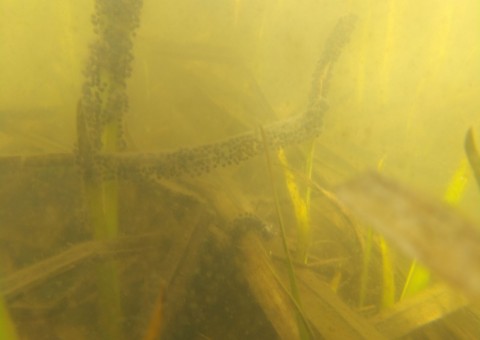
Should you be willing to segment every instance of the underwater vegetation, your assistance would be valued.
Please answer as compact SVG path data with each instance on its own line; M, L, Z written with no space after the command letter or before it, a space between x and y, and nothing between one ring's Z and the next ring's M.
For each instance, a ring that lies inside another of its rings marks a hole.
M473 132L473 129L469 129L466 135L465 142L465 151L467 156L476 180L477 185L478 185L480 189L480 155L475 144Z
M128 82L133 71L136 34L142 19L143 0L96 0L92 19L93 35L83 75L83 85L75 114L77 138L73 152L0 156L0 222L10 229L0 231L0 295L0 339L30 339L361 339L470 338L480 336L477 300L480 293L480 228L450 206L463 195L468 162L462 162L446 193L444 203L425 197L383 173L383 159L379 161L377 171L353 176L351 180L333 184L317 156L335 152L317 142L331 108L328 100L334 94L336 69L356 38L359 19L354 15L342 15L333 21L312 69L306 103L301 113L279 120L270 106L271 122L215 141L155 151L136 150L127 140L129 101ZM199 46L170 44L163 48L164 53L181 54L188 62L178 61L185 73L204 62L207 75L214 75L223 58L220 52L210 59ZM480 187L480 158L471 129L465 139L465 154ZM354 173L348 160L337 154L330 166L335 173ZM247 84L258 98L264 98L251 73ZM236 26L242 8L239 0L234 8ZM208 104L208 94L197 95ZM218 109L227 119L230 112ZM34 115L25 120L42 120Z

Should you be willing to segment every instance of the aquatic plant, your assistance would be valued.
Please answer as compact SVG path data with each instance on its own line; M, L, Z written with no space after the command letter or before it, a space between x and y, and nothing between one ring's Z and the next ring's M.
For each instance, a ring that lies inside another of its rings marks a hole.
M306 224L297 233L304 233L304 243L299 262L289 256L291 244L283 231L282 242L286 254L281 263L290 262L288 281L293 282L291 290L282 288L284 279L279 269L269 264L271 259L254 236L248 235L250 225L260 221L256 215L238 215L244 206L227 213L221 204L211 204L212 196L197 193L189 187L182 189L183 179L201 182L198 175L204 175L218 168L240 163L259 155L299 143L308 142L321 132L323 115L327 112L326 98L335 63L348 39L355 20L349 16L340 20L327 42L324 53L319 60L312 79L312 92L305 113L292 118L265 126L263 134L255 130L205 145L151 153L124 153L122 126L126 108L125 81L129 62L124 57L131 52L131 34L136 26L132 24L120 35L128 40L114 47L122 59L116 63L107 51L111 46L94 43L90 63L86 73L86 90L79 104L77 125L79 138L75 155L49 155L43 158L10 158L12 163L18 162L26 166L43 163L65 166L75 162L83 177L88 217L93 218L85 224L93 227L95 247L85 248L75 256L66 250L62 255L71 261L59 261L55 264L65 269L93 258L102 260L98 271L100 304L109 305L112 310L98 310L115 321L121 318L117 288L124 282L119 278L112 254L105 255L105 244L117 240L119 231L117 212L119 183L148 183L147 189L159 191L166 188L174 194L165 201L178 199L180 206L192 207L187 202L195 201L203 208L206 200L211 203L205 210L214 210L214 217L198 224L208 236L211 220L217 224L210 246L220 243L218 253L192 247L193 257L204 256L202 266L210 256L222 263L221 257L238 256L237 267L228 267L231 262L221 269L234 276L243 276L262 293L257 293L255 303L262 305L268 299L282 298L283 306L292 310L302 337L314 338L316 331L327 337L380 339L391 331L380 328L392 321L386 317L376 323L341 300L346 296L342 290L352 279L350 266L337 265L324 277L313 273L317 254L310 254L308 247L313 238ZM351 221L334 194L322 188L322 198L329 197L329 202L342 218L340 222L321 225L323 230L345 227L342 231L352 240L352 252L357 258L345 256L348 263L364 262L376 274L382 267L368 261L368 257L378 251L383 261L383 293L378 294L386 297L385 310L400 309L399 305L392 303L392 280L395 268L389 258L391 254L384 241L376 237L370 239L371 247L357 244L363 242L362 235L353 237L347 232L355 232L358 226ZM292 187L288 198L300 213L295 216L296 222L304 223L313 209L324 209L323 205L311 207L309 190L313 190L313 146L307 153L307 170L299 174L284 165L285 185ZM158 298L150 310L152 321L144 337L157 337L161 324L170 321L162 313L168 299L176 297L193 299L193 295L176 295L172 287L178 282L166 280L175 284L155 287ZM210 284L208 278L195 274L205 268L192 265L187 272L178 271L193 282L184 283L187 289L197 289L195 278L203 279L201 289ZM106 336L121 336L122 328L100 322ZM423 299L430 302L436 297L449 297L444 291L431 289L424 292ZM174 225L195 241L198 234L192 233L188 222ZM274 193L280 228L285 231L288 227L281 217L278 193ZM168 262L188 257L176 249L168 253ZM369 304L359 304L364 309L380 307L379 299L365 298ZM269 270L279 283L263 282L263 272ZM115 20L113 15L105 21L94 19L99 28L107 27ZM272 324L278 324L281 318L273 312L267 316ZM382 281L380 274L369 277L371 286ZM49 261L50 272L43 275L42 280L54 275L54 265ZM329 253L326 246L317 243L314 250ZM133 15L114 11L112 7L104 7L119 17ZM97 37L98 41L109 40L108 36L98 30ZM195 301L189 311L204 308ZM301 182L307 183L305 191L298 193ZM112 68L110 63L122 66L120 71ZM269 164L269 178L273 178L272 164ZM192 214L179 208L178 214ZM169 270L176 272L176 267L169 263ZM202 318L197 325L208 322L207 318ZM229 195L234 195L228 189L220 188ZM107 14L96 8L102 18ZM118 252L129 250L112 247ZM186 236L185 247L191 247ZM206 304L211 296L200 302ZM265 287L272 289L268 296ZM252 279L248 274L258 274ZM137 6L129 1L128 6ZM286 298L283 290L289 291Z
M467 132L465 139L465 151L469 162L474 174L478 186L480 189L480 155L475 144L474 136L472 127Z
M0 297L0 339L5 340L15 340L19 339L15 325L12 320L10 314L8 310L8 306L4 303L3 297Z
M140 19L141 0L96 0L95 5L95 12L91 18L97 39L91 46L90 57L85 70L86 80L84 84L82 96L78 103L77 122L78 139L76 156L78 165L83 175L86 203L95 240L108 240L118 237L118 185L115 177L102 177L95 159L96 155L107 152L114 153L122 150L125 146L123 135L123 116L129 106L126 91L126 82L131 73L131 68L133 43L132 39ZM100 296L99 310L100 322L105 333L103 337L111 339L120 339L122 333L120 323L122 311L120 299L120 291L117 270L113 262L106 262L98 265L97 271Z

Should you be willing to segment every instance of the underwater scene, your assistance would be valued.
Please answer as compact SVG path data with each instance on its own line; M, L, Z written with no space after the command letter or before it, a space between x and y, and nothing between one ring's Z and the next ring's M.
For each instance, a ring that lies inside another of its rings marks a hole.
M0 1L0 340L111 339L167 340L172 339L480 339L480 25L480 2L471 0L338 0L214 0L206 1L98 0L80 1L68 0Z

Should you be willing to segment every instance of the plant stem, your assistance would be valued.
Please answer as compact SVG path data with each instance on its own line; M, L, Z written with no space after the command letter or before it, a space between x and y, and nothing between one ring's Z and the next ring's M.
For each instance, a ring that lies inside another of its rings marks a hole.
M263 142L265 154L272 192L274 197L276 210L278 221L280 227L282 243L285 253L287 261L287 267L291 291L293 297L300 310L303 310L301 299L294 269L286 238L286 232L277 191L276 189L270 155L266 136L263 128L260 128L261 135ZM304 340L310 339L308 330L309 328L306 319L302 317L306 313L297 313L297 322L299 330L300 338Z

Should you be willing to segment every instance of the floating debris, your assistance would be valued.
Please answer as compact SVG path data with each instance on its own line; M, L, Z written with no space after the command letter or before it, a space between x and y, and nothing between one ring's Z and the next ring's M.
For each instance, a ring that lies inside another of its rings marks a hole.
M470 222L460 215L447 205L427 199L376 173L368 173L340 187L336 191L340 200L348 207L389 241L397 246L408 255L422 262L453 286L472 298L476 299L480 298L480 230L478 226Z

